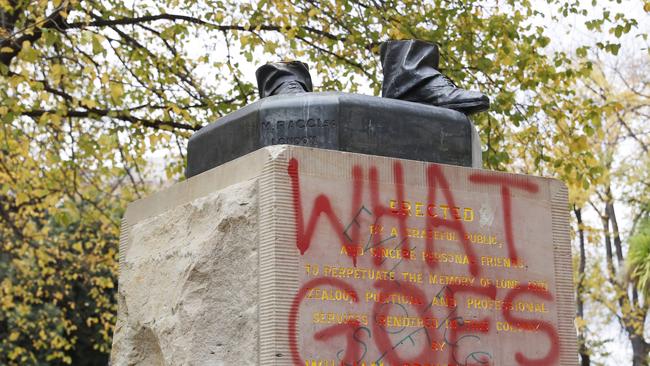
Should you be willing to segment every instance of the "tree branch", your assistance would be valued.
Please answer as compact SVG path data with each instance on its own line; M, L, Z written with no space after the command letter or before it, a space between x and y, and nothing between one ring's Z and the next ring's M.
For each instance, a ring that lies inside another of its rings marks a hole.
M100 19L96 16L94 21L66 23L63 28L103 27L107 26L128 25L133 25L161 20L178 21L184 21L195 24L204 25L219 31L256 31L260 30L267 31L279 31L292 29L292 27L282 27L274 25L251 25L247 26L237 25L224 25L212 23L195 17L177 14L157 14L152 15L137 17L114 19ZM309 26L302 26L297 28L337 41L346 41L345 37L335 35L331 33Z
M51 14L49 14L41 24L32 24L33 30L30 32L14 40L13 36L2 40L0 43L0 49L7 47L12 50L8 52L0 52L0 64L4 64L7 68L22 49L24 42L29 42L33 45L42 35L42 28L59 28L63 27L65 20L63 15L64 10L69 4L63 4Z
M85 118L90 117L93 115L103 117L115 118L121 120L134 123L138 123L144 126L160 129L164 126L182 130L193 131L200 129L200 127L182 123L157 119L151 120L133 116L122 111L117 111L105 109L90 109L88 110L74 110L68 111L62 115L62 117ZM20 113L23 115L34 118L38 118L46 114L56 114L60 111L54 110L33 110Z

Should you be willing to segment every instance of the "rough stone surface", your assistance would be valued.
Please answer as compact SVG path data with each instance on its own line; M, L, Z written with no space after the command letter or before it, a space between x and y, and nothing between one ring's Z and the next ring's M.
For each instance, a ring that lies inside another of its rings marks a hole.
M123 221L120 248L119 311L112 356L112 365L247 365L284 366L353 364L357 352L368 365L449 365L482 364L492 366L544 365L549 366L575 366L576 344L567 190L561 181L454 166L321 149L284 145L263 148L186 180L129 206ZM393 302L382 298L383 294L402 294Z
M257 365L258 280L257 223L257 207L256 180L249 180L226 188L133 224L128 228L126 248L120 268L119 299L119 319L115 332L112 354L112 365Z

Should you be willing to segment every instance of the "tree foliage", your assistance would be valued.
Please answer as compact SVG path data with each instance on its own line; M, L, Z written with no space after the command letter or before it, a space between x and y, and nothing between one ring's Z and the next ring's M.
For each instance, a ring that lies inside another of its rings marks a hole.
M646 297L650 292L650 220L646 219L639 225L639 229L630 240L630 247L628 257L629 274L637 286L638 290L646 294Z
M591 147L595 161L578 161L574 169L588 178L589 185L573 187L576 218L582 211L593 212L598 220L590 225L580 224L579 235L584 231L590 231L596 234L590 241L598 246L590 250L585 250L588 240L579 239L579 259L581 268L578 279L578 304L591 302L591 306L605 309L605 318L616 320L626 336L633 351L633 365L648 365L650 349L646 326L650 305L646 294L641 293L627 274L631 268L638 269L643 267L638 261L639 253L634 241L644 217L647 217L650 200L648 189L648 172L650 135L646 127L650 116L650 100L648 91L647 64L648 56L628 47L627 52L635 51L624 59L614 58L607 62L602 60L602 55L595 53L594 58L598 60L589 76L580 80L580 98L589 101L597 114L599 126L594 126L594 132L586 137L586 143ZM580 331L581 338L585 342L598 339L600 333L588 322L582 321ZM583 361L590 353L584 352Z
M252 66L281 58L306 60L319 83L315 89L380 93L381 72L378 55L380 42L390 38L419 38L440 44L442 71L463 87L478 89L491 96L493 109L474 118L483 140L486 167L555 176L569 183L572 201L579 210L588 205L613 207L614 196L640 212L649 210L647 175L632 162L620 165L611 149L623 137L636 140L647 158L647 130L639 130L633 113L648 113L642 107L648 86L631 88L638 96L615 90L595 66L594 55L620 53L620 38L633 33L643 37L637 18L607 9L615 0L593 7L590 2L547 0L544 13L530 1L304 0L260 0L253 2L214 0L162 0L149 2L106 0L0 0L0 229L0 365L105 364L114 321L119 221L126 204L151 190L151 156L164 161L168 179L178 179L183 168L185 142L192 132L256 99ZM573 50L552 50L551 30L566 17L584 17L587 30L599 36L597 42L580 44ZM642 188L642 193L612 191L612 185L621 183L625 172L637 174L627 183ZM594 277L578 286L580 298L590 292ZM618 255L617 229L611 234L611 216L604 215ZM612 284L607 293L619 298L620 291ZM597 268L593 260L587 265L584 251L585 268ZM611 142L612 130L621 138Z

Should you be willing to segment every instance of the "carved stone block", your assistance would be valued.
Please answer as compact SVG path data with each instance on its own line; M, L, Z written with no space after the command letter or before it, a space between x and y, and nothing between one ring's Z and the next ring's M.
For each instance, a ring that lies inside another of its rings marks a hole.
M417 161L284 145L267 147L224 164L129 206L123 223L120 250L119 311L112 352L112 365L266 365L291 366L318 365L464 365L515 366L519 365L576 366L575 302L573 288L566 187L556 180Z

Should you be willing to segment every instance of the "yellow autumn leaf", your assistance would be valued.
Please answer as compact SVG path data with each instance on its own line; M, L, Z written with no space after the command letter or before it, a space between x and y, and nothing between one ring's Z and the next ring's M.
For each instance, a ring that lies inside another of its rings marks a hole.
M20 335L18 332L12 331L9 336L8 338L10 342L16 341L19 337Z
M21 83L25 80L24 79L22 76L18 75L13 75L9 80L10 85L15 88L16 87Z
M251 36L247 35L241 35L239 39L241 45L244 46L248 45L251 41Z
M55 64L51 66L51 72L50 74L53 79L58 82L65 70L63 66L59 64Z
M118 83L111 83L110 86L110 91L111 95L114 100L119 100L123 95L124 91L122 85Z
M15 347L14 349L10 351L8 356L10 360L15 360L21 355L25 352L25 349L21 347Z
M95 100L93 99L87 98L85 98L81 100L81 105L89 108L93 108L97 107L97 104Z

